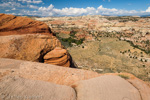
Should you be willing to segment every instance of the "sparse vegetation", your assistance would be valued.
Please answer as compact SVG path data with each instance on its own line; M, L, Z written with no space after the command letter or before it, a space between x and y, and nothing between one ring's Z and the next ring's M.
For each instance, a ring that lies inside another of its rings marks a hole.
M57 38L61 41L63 45L69 47L67 46L72 47L72 43L75 43L77 45L81 45L85 39L86 38L76 39L75 34L77 33L74 31L72 31L72 35L71 33L70 37L66 38L63 38L59 36L59 33L56 33ZM66 43L67 43L67 44L66 45Z
M103 69L102 73L126 72L133 74L137 77L142 79L143 80L148 80L147 73L146 75L145 70L148 66L149 60L147 59L150 55L150 42L146 36L147 35L149 35L149 32L144 33L143 31L142 33L142 27L138 24L142 23L143 27L148 28L146 25L148 25L149 20L148 18L144 18L136 17L127 16L115 17L108 16L104 17L99 17L100 22L97 21L97 19L93 17L92 19L91 16L88 20L91 20L89 24L87 20L86 18L87 23L84 23L85 20L78 17L73 18L75 17L68 18L69 22L72 21L72 23L67 25L67 23L63 24L59 25L53 24L54 25L52 29L55 30L71 31L70 32L69 36L64 36L59 33L58 34L59 39L62 43L68 50L77 64L88 67L87 69L91 70L93 67L97 69ZM91 36L93 40L91 41L87 41L83 42L85 36L87 40L87 36ZM146 71L150 71L148 68ZM96 20L97 22L98 24L95 23ZM78 24L75 23L77 22ZM97 65L94 64L96 63Z
M120 76L120 77L125 79L129 79L129 76L121 74L117 75Z
M126 16L123 16L119 17L107 17L105 18L111 21L114 20L118 20L120 22L126 22L131 21L135 22L139 20L138 19L137 17Z

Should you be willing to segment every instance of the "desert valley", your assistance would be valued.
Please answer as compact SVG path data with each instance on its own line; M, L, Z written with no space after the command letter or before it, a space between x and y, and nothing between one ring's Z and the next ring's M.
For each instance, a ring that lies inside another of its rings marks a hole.
M92 15L73 17L40 17L18 16L4 14L0 14L0 85L0 100L150 100L150 17L128 16L110 16Z
M67 49L75 61L79 68L81 68L96 71L100 73L106 73L125 72L134 74L136 76L141 79L145 81L149 81L150 79L150 18L148 17L140 17L136 16L134 17L126 16L122 17L108 16L103 16L97 15L93 16L87 15L89 16L73 17L53 17L39 18L35 18L35 20L37 20L45 22L52 30L56 35L58 38Z

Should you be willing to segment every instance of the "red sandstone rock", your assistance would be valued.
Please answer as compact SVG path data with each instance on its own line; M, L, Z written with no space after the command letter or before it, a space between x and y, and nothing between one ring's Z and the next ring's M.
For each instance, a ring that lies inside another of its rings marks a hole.
M53 36L41 35L35 35L31 34L33 35L18 35L4 36L0 36L0 58L8 58L22 60L32 61L48 63L49 64L53 64L68 67L74 67L74 65L71 58L72 57L68 54L67 50L63 49L63 47L57 38Z
M26 17L19 17L12 15L0 14L0 36L9 35L14 35L18 34L16 35L29 34L41 34L52 35L52 33L50 29L45 23L38 21L36 21Z
M0 57L3 58L8 58L24 60L33 61L43 62L46 63L58 65L68 67L74 67L71 57L65 49L63 49L63 47L59 41L56 37L52 36L52 33L50 29L45 23L38 21L36 21L26 17L17 17L13 15L0 14L0 52ZM55 47L59 47L60 49L61 50L54 49ZM12 36L3 36L5 35L14 35ZM33 35L27 35L28 34L35 34ZM45 57L47 59L44 59L44 55ZM48 36L44 36L46 35L50 35ZM22 35L25 34L27 34L26 35ZM45 35L41 35L42 34L43 34Z
M56 47L56 48L48 53L44 56L44 63L52 64L59 65L64 65L62 66L66 67L70 66L70 57L67 51L68 50L63 49L59 47Z

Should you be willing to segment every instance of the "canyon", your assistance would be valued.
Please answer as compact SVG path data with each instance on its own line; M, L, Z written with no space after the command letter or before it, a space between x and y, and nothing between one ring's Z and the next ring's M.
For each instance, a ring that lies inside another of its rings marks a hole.
M148 23L150 20L149 18L131 17L124 17L102 16L98 15L94 16L68 17L47 17L43 18L19 16L0 14L0 85L0 100L29 100L33 99L38 100L150 100L150 86L149 81L150 77L149 60L149 45L144 44L150 42L141 42L141 40L147 41L149 36L150 28ZM139 40L134 37L139 36ZM137 40L137 43L133 40Z

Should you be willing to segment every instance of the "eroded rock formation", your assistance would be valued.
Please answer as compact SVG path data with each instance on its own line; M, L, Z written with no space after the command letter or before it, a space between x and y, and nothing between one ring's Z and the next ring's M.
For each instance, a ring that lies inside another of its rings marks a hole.
M44 62L47 63L53 64L56 65L62 65L66 67L70 65L70 60L69 62L70 58L69 54L66 49L63 49L59 47L56 47L56 48L48 53L44 56Z
M0 15L0 36L13 35L31 34L43 34L50 35L50 32L52 35L52 33L49 27L44 23L39 21L35 21L29 18L25 17L18 17L13 15L1 14Z
M44 23L39 21L35 21L29 18L25 17L17 17L12 15L0 14L0 58L9 58L23 60L31 61L42 62L50 64L53 64L61 66L70 67L75 67L71 58L71 57L68 52L64 48L59 41L53 34L48 26ZM45 56L45 60L44 58Z
M35 35L32 34L28 35L19 35L1 36L0 39L0 57L3 58L9 58L23 60L34 61L39 62L43 62L45 63L58 65L68 67L73 66L73 64L71 65L72 62L71 57L67 51L68 50L65 50L57 38L53 36L41 35Z

